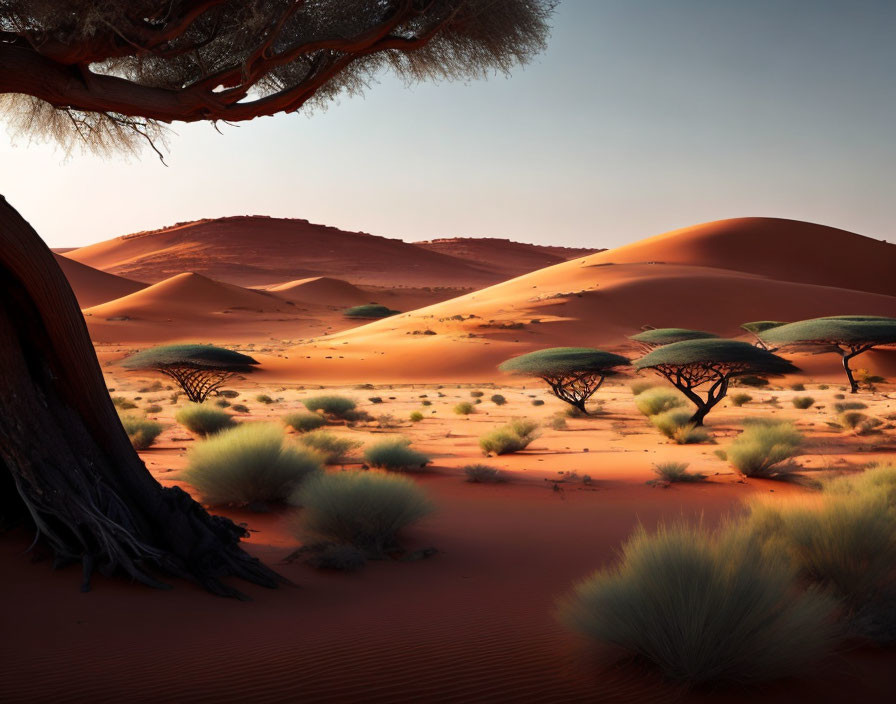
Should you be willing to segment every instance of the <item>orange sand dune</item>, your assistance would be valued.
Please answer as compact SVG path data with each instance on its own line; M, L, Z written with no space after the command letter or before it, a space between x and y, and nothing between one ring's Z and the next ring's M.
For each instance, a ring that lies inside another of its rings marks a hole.
M891 315L896 311L896 297L773 279L723 269L663 264L599 264L600 254L549 268L448 301L339 333L290 350L290 362L271 360L267 372L283 377L358 381L381 380L494 380L497 364L508 357L543 347L590 345L632 352L625 339L645 325L695 327L727 336L741 335L740 323L758 319L792 320L831 314L861 313Z
M506 279L503 268L486 261L472 262L398 240L313 224L304 220L249 216L239 216L186 223L163 229L124 236L78 249L65 254L72 259L114 273L153 282L159 281L186 270L197 272L215 279L245 286L267 286L302 278L328 276L350 280L354 285L478 287Z
M485 262L494 269L501 272L507 279L542 268L594 253L602 250L594 249L547 246L516 242L497 238L487 238L457 237L415 242L417 246L477 263Z
M750 217L710 222L665 233L598 254L591 258L593 263L626 263L649 262L674 263L730 269L764 275L775 279L896 295L896 245L823 225L784 219Z
M56 254L55 259L60 266L75 294L79 304L83 308L94 306L125 296L145 288L147 284L142 283L104 272Z
M346 281L328 277L313 277L292 281L269 287L265 289L287 300L346 307L371 302L371 295Z

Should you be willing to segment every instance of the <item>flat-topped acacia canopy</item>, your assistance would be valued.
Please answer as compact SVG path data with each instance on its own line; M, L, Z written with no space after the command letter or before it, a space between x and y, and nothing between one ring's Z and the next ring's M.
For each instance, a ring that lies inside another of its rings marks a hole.
M744 323L739 327L744 330L754 334L758 334L774 328L775 328L788 324L783 321L761 320L763 321L755 321Z
M166 366L185 366L213 370L225 370L244 373L252 372L259 362L252 357L230 350L210 345L192 344L177 344L160 346L146 349L127 357L120 366L130 369L148 369Z
M718 336L713 333L697 330L682 328L658 328L646 330L628 338L647 347L653 347L661 345L665 345L686 340L718 338Z

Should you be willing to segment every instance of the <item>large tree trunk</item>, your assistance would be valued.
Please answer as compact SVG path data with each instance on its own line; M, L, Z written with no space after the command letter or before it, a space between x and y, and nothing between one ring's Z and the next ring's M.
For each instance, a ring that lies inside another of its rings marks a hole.
M854 394L858 392L858 384L855 379L850 365L850 361L854 355L850 354L844 354L842 357L842 363L850 385L850 392Z
M122 573L147 584L163 586L153 575L154 570L195 580L216 594L242 596L220 579L231 575L273 588L278 583L278 575L239 548L239 540L246 532L226 518L210 516L180 488L163 488L150 474L129 443L107 392L101 370L73 292L46 245L22 217L0 195L0 469L0 507L5 521L21 518L35 527L39 538L53 550L59 563L80 562L84 571L83 589L87 589L91 572Z

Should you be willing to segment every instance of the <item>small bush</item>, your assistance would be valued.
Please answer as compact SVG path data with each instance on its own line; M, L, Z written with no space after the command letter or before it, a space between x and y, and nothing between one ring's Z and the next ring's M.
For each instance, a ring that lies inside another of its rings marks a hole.
M112 398L113 405L119 410L132 410L137 408L137 404L123 396L118 396Z
M565 415L558 414L551 417L549 421L549 425L552 429L557 430L567 430L568 426Z
M150 447L162 432L164 428L160 423L149 420L142 416L130 414L119 415L122 425L130 440L135 450L144 450Z
M679 393L666 388L659 387L655 387L644 391L635 397L635 405L642 414L649 417L662 414L685 405L685 400Z
M803 410L811 408L815 403L815 399L811 397L807 396L796 396L791 399L793 406L798 409L803 409Z
M179 409L175 416L175 420L192 432L202 436L210 435L231 427L235 424L231 415L210 405L190 403Z
M410 470L424 467L431 460L428 456L411 448L409 439L403 438L398 438L379 442L366 448L364 452L364 457L369 466L390 470Z
M419 411L415 411L410 414L409 419L414 423L422 421L424 417L423 413Z
M711 441L712 438L709 432L704 429L693 424L687 424L677 428L673 433L671 439L676 443L680 445L705 443Z
M480 398L484 396L484 392L478 390L474 390L470 392L470 396L473 398Z
M213 505L233 505L240 506L287 501L301 483L321 469L321 461L316 453L286 445L282 428L274 424L249 423L224 431L198 444L189 451L184 479L198 490L204 502Z
M736 407L741 407L746 404L753 400L752 396L746 393L740 392L736 393L733 393L728 396L729 401Z
M282 419L283 423L288 426L299 432L307 432L312 431L324 426L326 423L326 419L318 413L305 413L298 412L285 415Z
M294 495L294 502L303 506L302 521L297 527L301 537L307 534L353 546L372 556L380 556L386 551L397 547L397 537L402 530L430 513L432 506L425 494L414 482L406 478L373 473L343 472L336 474L321 474L304 483Z
M834 412L841 413L848 411L863 410L868 408L867 404L857 401L847 401L843 402L833 403Z
M484 454L491 454L502 455L520 451L529 445L537 436L538 423L524 419L516 419L507 425L487 433L480 437L479 444Z
M501 483L507 481L506 477L503 472L495 468L480 464L466 465L463 470L466 477L466 481L472 483Z
M794 391L805 391L805 385L802 383L794 383L790 385L790 389Z
M384 305L372 304L366 304L349 308L344 311L344 316L350 318L363 318L372 319L388 317L398 314L399 311L390 309Z
M255 401L262 404L269 405L274 403L274 399L270 396L266 394L259 394L255 396Z
M648 380L635 380L630 385L630 389L633 395L637 396L651 389L656 388L655 382Z
M462 415L466 415L474 413L475 409L473 404L467 401L456 404L453 410L455 414Z
M339 418L346 418L356 407L355 401L349 398L335 395L324 395L305 399L302 402L309 411L316 412L322 412L328 415Z
M871 417L859 411L847 411L839 414L837 418L837 424L844 430L851 431L857 435L863 435L873 431L883 423L880 419Z
M214 405L220 408L225 408L230 407L231 403L227 400L222 398L214 401Z
M422 402L421 400L421 405L427 407L432 405L432 402L428 400L423 400Z
M162 412L163 408L162 406L153 404L155 405L150 405L145 408L145 413L150 414L157 414Z
M762 682L791 676L828 652L832 639L830 616L834 607L828 599L815 592L799 592L792 567L780 552L767 551L745 530L733 527L714 535L698 527L679 526L661 527L653 536L640 529L625 544L619 565L599 571L575 587L573 595L561 604L561 618L569 627L604 645L614 646L618 651L653 665L670 678L690 684Z
M374 404L381 404L384 402L382 398L383 397L374 396L376 397L370 397L369 396L368 401Z
M687 472L689 464L680 462L663 462L654 465L653 471L661 481L672 483L677 482L692 482L701 481L706 478L706 474Z
M664 435L678 444L692 444L705 442L711 439L710 434L704 428L695 426L691 421L691 415L688 411L671 410L648 417L651 423Z
M507 403L506 399L503 395L499 394L495 394L490 397L491 403L492 401L495 405L502 406Z
M348 454L353 450L361 446L360 442L347 438L340 437L323 430L316 430L300 435L298 439L302 445L318 453L325 464L343 464Z
M802 435L791 423L784 421L752 422L732 443L727 452L728 461L743 475L748 477L771 478L783 476L790 473L792 469L781 464L798 454L803 441Z
M532 405L537 407L540 406L544 405L544 401L540 399L533 399L531 402Z
M769 385L769 381L762 377L748 375L735 378L735 385L742 386L746 386L756 388L761 388Z
M236 413L242 414L246 414L250 413L250 409L243 404L234 404L232 407L232 411Z
M232 390L220 390L218 393L219 396L229 399L235 398L239 396L239 392Z

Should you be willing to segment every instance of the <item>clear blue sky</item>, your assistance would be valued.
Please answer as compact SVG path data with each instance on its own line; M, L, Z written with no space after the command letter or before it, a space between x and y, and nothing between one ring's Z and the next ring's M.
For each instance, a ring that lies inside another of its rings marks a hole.
M519 241L586 246L613 246L695 222L748 215L789 217L828 224L893 241L896 179L896 3L892 0L564 0L560 5L548 51L529 67L481 83L405 86L386 76L362 98L345 99L320 113L262 119L217 133L208 125L177 126L165 169L151 152L131 162L63 154L47 145L14 145L0 130L0 189L52 246L74 246L189 219L247 213L292 217L409 240L458 235L508 237Z

